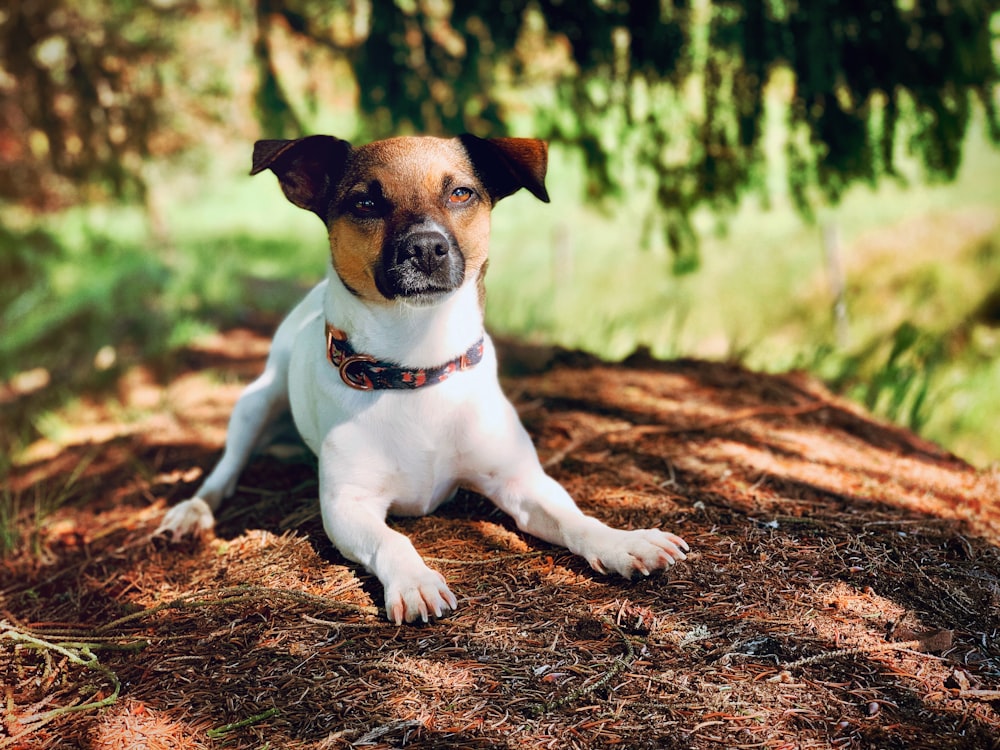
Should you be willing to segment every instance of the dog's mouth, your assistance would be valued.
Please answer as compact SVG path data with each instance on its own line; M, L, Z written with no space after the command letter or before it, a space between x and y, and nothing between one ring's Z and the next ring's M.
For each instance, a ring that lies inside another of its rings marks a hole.
M442 299L453 292L455 290L434 290L434 291L397 295L394 300L415 307L431 307L440 303Z
M380 293L388 299L404 298L408 302L415 304L431 304L462 285L465 273L465 261L456 241L452 235L437 226L418 225L387 244L382 254L381 262L375 273L375 283Z

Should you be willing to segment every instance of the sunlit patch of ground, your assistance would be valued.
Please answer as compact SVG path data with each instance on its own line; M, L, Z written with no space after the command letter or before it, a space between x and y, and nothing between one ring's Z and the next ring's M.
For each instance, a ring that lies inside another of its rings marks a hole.
M978 472L930 443L870 418L807 378L758 375L729 365L635 359L623 366L598 365L585 358L505 381L550 470L592 514L624 527L666 526L692 544L690 559L659 576L628 582L596 574L580 559L522 534L484 499L465 493L432 517L393 522L446 577L460 600L455 615L427 626L395 627L384 620L378 582L330 548L316 510L315 465L302 451L260 456L249 466L210 539L170 547L148 541L166 506L189 496L218 455L232 401L262 364L267 340L224 336L210 355L165 384L140 369L124 376L114 403L94 399L65 413L62 436L31 447L9 480L20 507L20 546L0 564L0 747L167 747L244 748L451 747L664 748L991 747L1000 731L1000 648L995 627L1000 598L1000 511L997 473Z

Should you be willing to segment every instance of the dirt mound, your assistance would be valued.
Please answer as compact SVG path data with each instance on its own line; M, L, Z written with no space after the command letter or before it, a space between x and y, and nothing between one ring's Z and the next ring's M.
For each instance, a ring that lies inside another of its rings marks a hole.
M641 356L610 366L581 355L504 347L512 374L504 381L550 470L591 514L622 527L664 526L685 537L694 551L688 561L657 577L628 582L598 575L578 558L521 534L485 500L467 492L432 517L394 522L447 578L461 605L453 617L427 626L393 627L383 619L377 582L332 550L318 517L314 461L297 448L256 458L221 515L215 540L168 549L146 540L167 504L189 496L218 455L229 409L244 381L262 364L262 348L248 361L245 336L237 352L222 339L215 350L187 358L200 372L177 373L163 386L151 374L135 370L120 384L121 404L85 403L65 445L36 447L32 461L12 476L9 490L25 510L49 502L55 509L23 533L22 552L2 562L0 680L4 687L0 748L244 748L449 747L808 748L813 747L996 748L1000 734L1000 475L977 471L933 445L869 417L804 376L768 376L723 364L688 361L660 363Z

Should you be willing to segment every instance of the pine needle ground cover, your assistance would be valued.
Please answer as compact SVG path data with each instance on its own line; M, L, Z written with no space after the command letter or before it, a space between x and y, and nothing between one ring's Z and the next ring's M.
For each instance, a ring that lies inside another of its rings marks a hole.
M504 380L548 467L590 513L621 527L665 526L687 538L694 554L664 575L628 582L597 575L581 559L521 534L483 498L465 493L432 517L394 522L448 579L461 604L454 616L425 626L394 627L383 618L377 581L339 556L321 531L314 461L295 443L255 459L221 513L215 536L204 543L165 547L148 540L166 506L190 495L220 452L229 411L241 387L261 367L268 339L252 331L236 331L189 349L168 381L138 367L122 378L115 408L102 401L78 403L59 443L37 443L7 481L19 511L17 549L3 560L0 593L0 748L592 748L990 748L1000 735L1000 500L1000 475L974 469L936 446L870 417L805 376L758 375L735 366L681 360L662 364L638 355L618 366L559 351L502 346L511 373ZM56 495L61 502L42 515L35 512Z

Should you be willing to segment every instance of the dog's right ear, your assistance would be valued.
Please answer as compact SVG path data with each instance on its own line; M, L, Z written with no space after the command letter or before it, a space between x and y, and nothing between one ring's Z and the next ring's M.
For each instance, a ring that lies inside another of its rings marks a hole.
M485 139L469 134L463 134L459 139L494 203L524 187L543 202L550 202L544 182L547 169L548 146L544 140L529 138L497 138Z
M315 135L295 140L260 140L255 143L250 175L255 175L266 169L271 169L277 177L285 195L293 204L316 213L324 222L332 190L342 177L351 147L348 142L331 136Z

